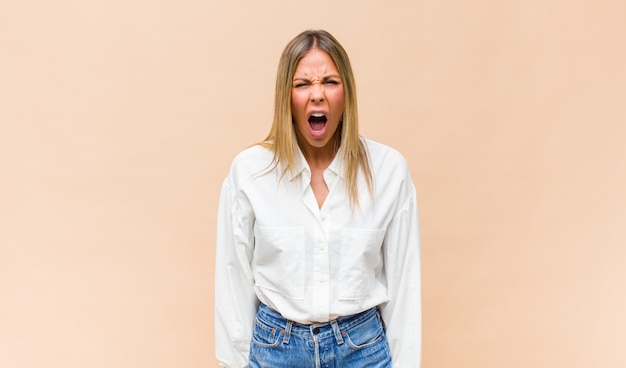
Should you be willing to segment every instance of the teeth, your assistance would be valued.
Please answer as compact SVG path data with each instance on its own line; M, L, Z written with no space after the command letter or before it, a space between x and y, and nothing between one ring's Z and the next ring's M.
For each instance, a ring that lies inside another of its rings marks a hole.
M313 113L311 116L315 118L320 118L325 117L325 114L323 113Z

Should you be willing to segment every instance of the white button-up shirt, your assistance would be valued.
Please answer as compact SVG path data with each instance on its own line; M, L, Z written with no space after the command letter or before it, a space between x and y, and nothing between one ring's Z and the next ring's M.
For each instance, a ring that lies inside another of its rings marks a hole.
M302 323L324 322L343 316L354 314L375 306L380 308L392 354L393 367L419 367L421 360L421 308L420 247L417 206L414 188L406 161L397 151L364 138L374 179L372 196L363 177L358 177L359 205L351 208L344 182L344 171L341 150L323 174L330 193L320 209L311 186L311 170L300 151L294 171L281 177L281 171L272 168L273 153L262 146L254 146L240 153L234 160L229 174L223 184L219 205L217 239L215 287L215 321L217 357L221 364L230 367L246 367L255 315L259 302L266 304L287 319Z

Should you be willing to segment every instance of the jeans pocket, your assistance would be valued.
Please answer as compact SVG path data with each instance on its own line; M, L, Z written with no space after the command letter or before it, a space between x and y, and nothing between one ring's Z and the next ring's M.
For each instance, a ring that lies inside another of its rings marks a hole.
M281 335L279 329L275 327L266 324L262 321L257 318L254 326L252 338L252 343L260 347L267 348L273 348L277 347L280 341L280 337Z
M375 345L378 343L385 341L385 336L381 321L380 320L377 315L372 315L371 317L361 323L346 330L345 331L345 336L349 346L355 349L364 349Z

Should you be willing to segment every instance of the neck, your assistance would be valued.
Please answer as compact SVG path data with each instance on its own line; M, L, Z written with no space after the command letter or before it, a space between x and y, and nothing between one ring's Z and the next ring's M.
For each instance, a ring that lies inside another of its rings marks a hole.
M334 141L330 141L326 146L322 147L313 147L306 144L299 144L302 152L308 164L311 169L325 169L328 167L335 157L337 152L336 145Z
M308 164L311 169L326 169L334 159L335 155L334 153L330 154L323 153L318 151L314 151L309 153L303 152L303 154Z

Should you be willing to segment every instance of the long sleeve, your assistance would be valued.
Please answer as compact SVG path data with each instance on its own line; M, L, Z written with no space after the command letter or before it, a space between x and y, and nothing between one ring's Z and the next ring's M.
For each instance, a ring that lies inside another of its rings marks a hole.
M388 227L384 245L385 270L388 292L390 301L381 308L382 317L386 325L388 338L392 354L394 368L421 367L421 359L422 325L421 318L421 259L420 240L417 205L415 195L415 189L408 179L405 200L398 210Z
M254 244L254 239L251 218L242 209L233 189L227 179L223 185L220 197L217 224L217 234L215 280L215 336L216 356L221 365L232 368L247 367L248 363L249 348L255 314L258 303L254 290L254 285L250 263Z

